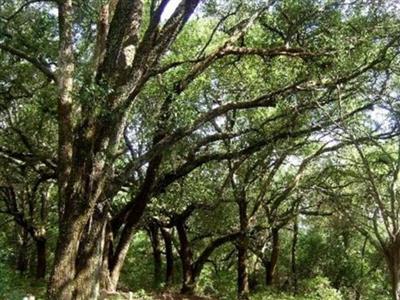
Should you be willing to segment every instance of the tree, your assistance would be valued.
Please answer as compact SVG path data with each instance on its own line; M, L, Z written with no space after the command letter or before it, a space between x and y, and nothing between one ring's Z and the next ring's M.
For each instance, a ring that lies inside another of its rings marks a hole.
M392 290L393 299L399 299L400 295L399 288L399 276L400 268L398 264L400 252L398 232L399 209L397 193L399 166L399 157L397 108L388 95L384 85L383 88L378 90L384 107L388 107L389 111L386 116L393 119L384 126L372 123L367 119L362 119L357 127L353 125L350 130L346 122L342 122L343 130L347 137L354 145L353 151L344 152L339 156L329 181L321 187L321 192L330 197L339 197L340 201L335 201L336 208L347 218L360 233L364 235L373 246L385 257ZM370 136L365 143L361 143L355 138L361 134L366 134ZM393 81L389 77L384 82Z
M372 106L372 102L355 98L373 81L373 73L384 71L391 62L398 43L398 32L389 26L397 23L390 12L373 4L350 4L342 14L340 4L321 1L280 1L268 3L253 1L225 3L214 1L182 0L169 18L163 15L169 0L153 1L80 1L6 1L2 18L0 47L4 69L1 73L2 101L16 103L13 116L31 107L30 117L42 107L50 111L44 113L48 134L58 130L57 140L50 134L34 142L34 146L11 151L11 144L2 140L1 154L9 161L21 160L32 170L40 164L42 173L55 172L58 188L58 236L54 265L48 291L50 299L76 299L97 298L100 280L106 289L116 290L120 272L132 237L151 198L168 190L168 186L206 163L239 158L255 153L282 140L297 138L334 126L335 119L319 115L319 108L335 109L337 105L337 86L348 105L343 105L343 118L350 118ZM214 125L230 114L238 114L243 123L217 132ZM211 20L202 35L189 36L189 30L207 22L207 16ZM121 206L118 200L120 192L128 194L131 200ZM219 146L229 139L233 146L227 150ZM197 9L201 20L189 20ZM10 121L5 121L1 129L13 127ZM26 129L25 124L18 123L16 127ZM33 88L26 91L24 82ZM368 11L364 15L359 12L360 8ZM29 26L36 20L40 26ZM257 119L257 129L251 124ZM7 105L2 114L10 110Z
M373 141L373 146L367 147L356 144L355 149L355 153L352 153L351 164L353 171L348 174L348 180L343 176L340 181L336 181L331 187L335 189L334 193L344 200L348 200L348 203L338 202L337 205L344 215L350 219L354 227L367 237L369 242L385 257L392 290L393 299L399 299L399 282L398 275L400 268L397 264L399 250L396 225L398 221L397 213L398 209L396 191L398 169L397 146L380 144ZM336 189L340 186L346 185L346 187L340 194ZM371 161L378 160L372 168ZM348 191L358 191L358 196Z

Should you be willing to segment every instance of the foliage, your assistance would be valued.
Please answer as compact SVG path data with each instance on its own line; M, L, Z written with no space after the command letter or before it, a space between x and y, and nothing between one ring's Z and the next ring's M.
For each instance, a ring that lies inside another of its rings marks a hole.
M44 281L36 281L31 278L27 276L22 274L16 273L14 269L7 264L0 261L0 299L19 300L28 295L34 295L37 300L45 299L45 295L46 287Z
M320 300L324 299L331 300L340 300L344 299L339 291L331 287L329 280L323 277L316 277L302 282L300 291L295 295L289 293L285 293L273 291L269 290L270 291L261 292L257 293L250 298L253 300L270 300L268 299L289 300L299 299L302 300Z
M4 0L0 13L0 214L7 217L0 225L0 298L16 299L28 292L44 298L46 280L50 299L91 298L97 289L133 291L136 298L146 299L165 290L174 293L195 293L220 299L325 299L330 300L399 298L395 290L400 281L400 88L400 25L398 1L357 1L309 0L248 1L196 0L169 1L163 0L87 0L44 1Z

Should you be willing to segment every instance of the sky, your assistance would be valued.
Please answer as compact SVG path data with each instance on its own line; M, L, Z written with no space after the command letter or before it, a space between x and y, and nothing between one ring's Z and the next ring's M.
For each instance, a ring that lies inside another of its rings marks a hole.
M170 0L165 9L163 13L162 18L164 20L168 19L172 14L181 1L179 0ZM56 16L57 14L58 16L58 9L56 8L52 8L50 11L50 13Z
M166 7L163 13L162 18L164 20L168 19L171 16L175 9L178 5L180 1L181 0L170 0L170 1Z

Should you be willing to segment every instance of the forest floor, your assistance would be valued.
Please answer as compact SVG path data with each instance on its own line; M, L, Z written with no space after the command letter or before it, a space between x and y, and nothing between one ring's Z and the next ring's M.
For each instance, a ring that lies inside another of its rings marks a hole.
M151 298L153 300L217 300L214 298L197 296L193 295L182 295L178 293L170 292L165 292L163 293L150 296L150 295L145 298L147 299ZM107 300L117 300L132 299L129 293L124 293L119 292L121 293L111 293L103 294L100 298L100 299ZM142 300L142 297L139 298L135 295L133 299L138 300Z
M161 295L159 295L154 298L156 300L215 300L215 299L207 297L193 296L184 295L173 293L164 293Z

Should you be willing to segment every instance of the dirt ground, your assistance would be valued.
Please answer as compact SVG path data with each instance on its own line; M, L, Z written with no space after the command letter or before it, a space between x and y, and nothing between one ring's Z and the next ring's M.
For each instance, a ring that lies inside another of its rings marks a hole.
M164 292L164 293L152 296L152 300L216 300L218 299L208 297L192 296L186 295L182 295L178 293L168 292ZM136 300L143 300L136 297L132 299L130 293L119 292L117 293L105 293L101 295L100 299L105 300L130 300L128 299Z
M156 300L218 300L213 298L208 298L196 296L191 296L183 295L172 293L164 293L164 294L156 296L155 299Z

